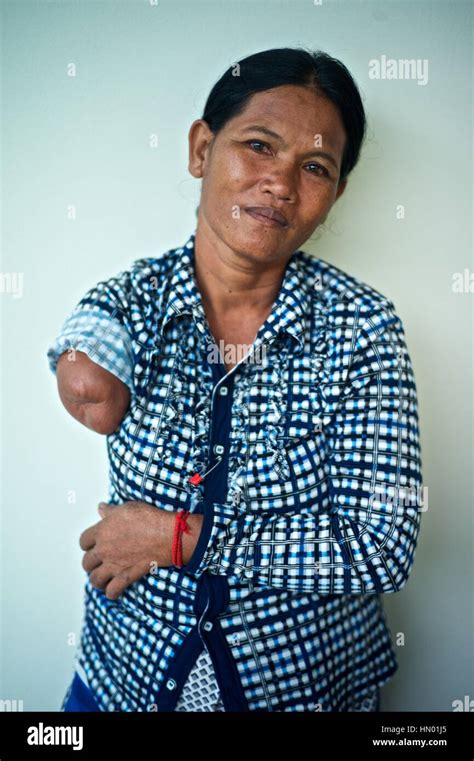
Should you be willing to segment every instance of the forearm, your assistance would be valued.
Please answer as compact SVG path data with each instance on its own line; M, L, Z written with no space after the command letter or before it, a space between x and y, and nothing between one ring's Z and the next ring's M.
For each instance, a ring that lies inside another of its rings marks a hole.
M387 593L399 591L407 581L412 567L420 525L421 513L416 505L402 507L395 502L379 511L376 506L355 510L336 505L332 498L333 506L326 512L307 509L285 514L246 514L236 517L233 507L218 503L208 504L203 524L201 540L194 555L186 564L188 573L198 577L205 571L220 575L237 576L256 585L279 587L297 591L324 594L352 594ZM353 512L357 512L357 518L350 517Z

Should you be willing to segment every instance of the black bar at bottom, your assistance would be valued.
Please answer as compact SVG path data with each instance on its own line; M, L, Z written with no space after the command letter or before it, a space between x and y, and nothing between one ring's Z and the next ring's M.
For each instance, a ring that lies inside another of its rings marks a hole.
M240 747L246 756L261 748L267 759L273 750L280 756L292 751L304 756L312 749L309 759L328 758L328 750L339 758L346 752L348 759L363 752L363 757L395 759L420 758L449 758L458 761L472 761L474 754L473 714L469 712L385 712L370 713L246 712L186 713L153 711L149 713L89 712L0 712L0 761L11 761L25 758L82 758L103 760L104 755L134 753L133 758L147 756L152 750L153 758L163 758L172 749L181 759L184 753L206 753L226 759L227 749L232 757ZM214 744L221 739L225 740L222 746ZM248 731L242 731L241 725L248 725ZM181 730L179 723L190 726Z

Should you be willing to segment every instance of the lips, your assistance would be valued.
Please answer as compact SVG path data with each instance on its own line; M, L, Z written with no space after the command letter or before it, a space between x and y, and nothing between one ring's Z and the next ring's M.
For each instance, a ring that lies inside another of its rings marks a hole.
M253 216L260 216L279 224L283 227L288 225L287 221L283 214L274 208L266 206L264 207L246 207L245 211L249 213Z

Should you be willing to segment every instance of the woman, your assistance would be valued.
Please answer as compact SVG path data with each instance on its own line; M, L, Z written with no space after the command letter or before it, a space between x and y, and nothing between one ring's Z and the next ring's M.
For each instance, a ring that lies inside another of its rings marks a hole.
M421 515L412 493L422 485L416 388L402 324L391 301L367 284L299 248L326 218L357 162L367 123L357 86L342 63L321 52L284 48L250 55L224 73L209 95L202 118L193 122L189 134L189 172L203 181L197 226L184 245L159 257L136 260L129 269L91 289L77 305L48 354L64 405L82 423L107 436L110 471L109 503L100 507L101 520L80 535L86 581L85 616L74 679L62 705L63 710L138 711L364 711L379 709L379 689L399 668L379 595L401 590L413 566Z

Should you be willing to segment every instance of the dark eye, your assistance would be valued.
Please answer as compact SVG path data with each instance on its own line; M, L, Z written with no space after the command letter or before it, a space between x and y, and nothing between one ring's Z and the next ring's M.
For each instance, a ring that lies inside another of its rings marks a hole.
M268 144L264 142L256 140L250 140L246 142L248 143L247 144L251 146L256 145L265 146L263 147L268 147ZM256 150L256 152L260 153L261 152L260 150Z
M327 169L323 166L319 164L315 163L312 163L306 166L314 166L321 170L324 176L329 176L329 173ZM311 172L309 173L316 174L315 172Z
M323 175L328 177L330 176L328 170L323 166L317 163L313 162L306 166L313 166L318 168ZM269 148L268 144L262 141L254 140L250 140L245 143L251 146L257 145L262 146ZM263 151L252 148L256 153L261 153ZM320 176L318 172L310 172L311 174L315 174L316 176Z

